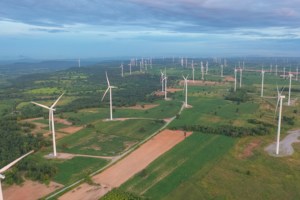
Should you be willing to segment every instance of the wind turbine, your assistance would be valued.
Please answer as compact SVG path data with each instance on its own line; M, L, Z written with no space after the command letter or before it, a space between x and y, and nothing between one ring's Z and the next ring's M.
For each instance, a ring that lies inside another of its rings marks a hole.
M296 81L298 81L298 67L296 70Z
M245 62L243 60L243 70L244 68L244 64Z
M106 77L108 85L108 87L101 100L102 102L105 96L108 91L109 89L110 91L110 120L113 120L112 111L112 93L111 89L114 88L118 88L114 86L111 86L108 79L107 72L104 73L106 73Z
M185 62L186 65L185 65L187 68L187 56Z
M278 66L276 64L276 77L277 75L277 68Z
M272 63L270 66L270 75L272 72Z
M277 102L276 107L274 118L275 120L275 116L277 111L278 103L280 102L279 114L278 121L277 139L276 150L276 151L277 156L279 153L279 149L280 135L281 120L282 110L282 104L283 98L284 98L286 97L281 95L284 89L284 87L281 92L280 94L278 88L278 87L277 85L278 98Z
M79 63L79 69L80 67L80 57L78 61Z
M161 78L162 88L162 92L164 92L164 86L163 88L164 82L164 74L160 69L161 74Z
M204 79L204 69L202 61L201 64L201 69L202 75L202 79Z
M194 82L194 73L195 69L194 66L193 61L192 59L192 64L193 76L193 84Z
M284 68L284 78L285 76L285 66Z
M130 76L131 74L131 63L127 64L130 66Z
M235 80L234 91L236 91L236 78L237 74L235 73L237 73L237 69L235 67L234 72L235 76Z
M206 76L208 72L208 60L206 63Z
M221 65L221 77L223 77L223 65Z
M32 101L30 102L44 108L48 109L49 111L49 129L51 132L51 127L52 129L53 143L53 148L54 154L53 154L55 158L57 156L56 152L56 148L55 133L54 122L53 111L55 111L55 109L53 108L57 103L59 100L64 94L64 92L54 103L51 107L46 106ZM51 126L51 121L52 123L52 127Z
M262 67L262 73L261 71L262 79L262 84L261 93L261 97L263 97L263 88L264 80L264 76L265 70L264 72Z
M142 65L140 60L140 72L142 72Z
M1 183L1 179L5 179L5 176L3 175L6 170L7 170L19 161L30 154L34 152L33 150L29 152L15 160L9 164L0 169L0 200L3 200L2 188Z
M290 71L289 74L287 78L286 79L290 78L288 79L290 79L289 86L289 92L288 101L288 105L290 105L290 100L291 90L291 86L292 74Z
M185 89L186 93L185 98L185 107L187 108L188 107L187 100L187 87L188 83L187 85L188 79L187 81L188 75L185 77L182 75L184 79L184 83L186 88Z
M242 69L240 67L240 88L242 84Z
M147 61L145 59L145 70L147 70Z
M123 76L123 61L120 67L121 69L122 67L122 78Z
M167 100L167 79L168 77L166 75L166 68L165 70L165 76L164 74L165 78L164 76L165 86L165 100Z

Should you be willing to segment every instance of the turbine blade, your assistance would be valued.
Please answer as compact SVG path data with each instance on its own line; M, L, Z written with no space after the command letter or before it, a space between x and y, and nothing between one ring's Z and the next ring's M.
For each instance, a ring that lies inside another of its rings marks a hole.
M35 104L41 107L48 109L50 109L50 108L44 105L31 101L31 103Z
M29 152L15 160L1 169L0 168L0 173L3 173L12 166L20 160L30 154L34 152L34 150L33 150Z
M109 89L109 87L108 87L101 100L102 102L103 100L103 99L108 91Z
M64 94L64 92L55 102L50 108L52 108L56 105L59 100Z
M279 102L279 97L280 99L279 95L278 98L275 111L274 118L274 122L275 120L276 114Z
M110 85L108 78L107 73L107 72L104 73L106 73L106 77L108 84L109 87Z
M281 95L285 88L285 85L281 91L280 95Z

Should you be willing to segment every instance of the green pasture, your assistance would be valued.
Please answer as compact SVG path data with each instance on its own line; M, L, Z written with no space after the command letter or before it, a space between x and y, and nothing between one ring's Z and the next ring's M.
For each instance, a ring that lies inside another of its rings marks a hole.
M147 198L154 199L161 199L168 198L175 191L181 191L181 188L187 185L192 185L194 184L205 175L207 166L214 166L221 157L228 152L228 150L235 144L236 139L218 135L211 135L195 132L184 140L162 155L145 168L147 174L144 178L140 172L128 181L121 185L122 189L139 194ZM193 193L182 193L180 197L173 196L169 199L190 199L189 197L193 195Z
M103 167L109 163L109 161L104 159L97 158L83 157L74 157L71 159L67 160L59 159L55 159L51 160L51 163L57 167L59 171L59 172L53 179L53 181L60 183L65 185L73 183L77 181L85 176L85 173L89 173L89 171L95 171Z
M51 94L56 93L61 94L66 92L66 90L62 89L58 89L57 87L53 87L53 88L48 87L46 88L41 88L30 90L29 89L28 93L39 94Z
M147 137L156 131L164 125L160 123L156 123L152 120L132 119L133 120L119 121L109 121L107 122L99 121L95 124L95 128L84 128L79 131L61 139L57 143L58 151L62 152L78 154L94 155L101 156L113 156L118 155L131 146L139 142ZM62 149L62 144L68 144L68 149ZM143 127L143 130L140 129Z

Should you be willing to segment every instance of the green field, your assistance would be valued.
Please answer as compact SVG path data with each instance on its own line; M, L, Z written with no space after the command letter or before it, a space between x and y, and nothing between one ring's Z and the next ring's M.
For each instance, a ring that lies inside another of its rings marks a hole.
M235 144L236 139L223 136L198 133L194 133L183 141L172 148L146 167L147 173L147 177L142 177L140 172L132 178L120 186L122 189L139 194L147 198L154 199L162 199L168 197L174 191L181 190L181 197L172 196L173 199L188 199L194 193L186 193L182 192L181 188L187 185L193 185L195 181L201 179L203 174L207 173L207 167L212 166Z
M41 94L51 94L56 93L61 94L66 92L66 90L60 89L56 88L58 87L54 87L52 88L49 87L45 88L41 88L35 89L28 91L28 93Z
M118 155L133 145L143 140L163 126L164 125L160 123L156 123L152 120L132 119L133 120L119 121L114 121L106 122L100 121L95 124L95 128L85 128L67 137L60 139L57 143L58 151L63 152L69 153L90 155L105 156L114 156ZM68 148L63 150L61 148L63 144L67 144ZM139 130L143 127L144 129L143 131Z
M107 164L108 164L108 161L104 159L97 158L83 157L73 157L72 159L68 160L60 160L56 159L51 162L53 164L58 168L59 172L53 179L55 181L64 185L73 183L84 177L86 172L92 171L96 171L96 170L101 168Z

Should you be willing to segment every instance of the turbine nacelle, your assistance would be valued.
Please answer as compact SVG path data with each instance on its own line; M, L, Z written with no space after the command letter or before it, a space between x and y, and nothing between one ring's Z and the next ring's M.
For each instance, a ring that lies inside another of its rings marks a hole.
M0 179L5 179L5 176L1 174L0 175Z

